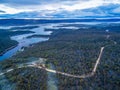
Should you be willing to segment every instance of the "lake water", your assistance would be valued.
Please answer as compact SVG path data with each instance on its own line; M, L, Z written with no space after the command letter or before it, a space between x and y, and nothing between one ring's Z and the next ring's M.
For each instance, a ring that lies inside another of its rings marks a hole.
M30 36L36 34L49 35L53 32L49 31L44 31L45 28L52 28L57 29L60 27L56 27L60 25L71 24L83 24L92 25L101 24L101 22L91 22L93 23L89 22L81 22L83 23L77 22L79 23L65 23L51 24L45 24L39 25L39 28L32 29L29 31L34 31L35 33L30 34L26 34L14 36L11 37L12 40L15 40L19 42L18 46L8 51L4 54L2 55L4 56L0 56L0 61L7 59L11 57L17 53L19 51L23 51L22 48L23 47L27 47L31 44L32 44L48 40L50 38L27 38L25 37ZM0 26L0 28L1 28L7 29L12 27L14 26L4 27ZM79 29L76 27L62 27L64 28L71 29L71 28L74 29L72 28Z
M26 34L14 36L11 37L12 40L15 40L19 42L19 44L14 48L8 51L4 54L1 56L0 57L0 61L7 59L11 57L17 53L19 51L23 51L22 47L27 47L32 44L44 41L48 40L50 38L26 38L26 37L36 34L49 35L53 32L49 31L44 31L45 28L51 28L55 25L51 24L47 25L46 24L44 25L39 25L39 28L32 29L29 31L33 31L36 33Z

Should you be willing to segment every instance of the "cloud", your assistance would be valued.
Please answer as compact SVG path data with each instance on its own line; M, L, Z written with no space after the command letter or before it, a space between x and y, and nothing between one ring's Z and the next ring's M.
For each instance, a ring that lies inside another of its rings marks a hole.
M34 5L39 4L41 4L39 3L43 0L39 1L41 0L1 0L0 2L1 4L14 5L31 5L36 4Z
M31 13L37 12L36 14L36 18L39 15L43 16L47 16L47 15L49 16L56 15L60 16L65 15L67 18L68 13L72 15L73 12L78 15L73 15L75 16L79 16L81 13L84 17L84 15L94 15L92 14L96 15L100 14L103 15L108 13L106 13L107 11L100 9L102 10L96 11L88 11L92 9L90 8L96 8L102 6L104 6L109 7L107 6L111 4L114 5L119 4L120 6L120 1L118 0L1 0L0 3L0 8L1 10L6 12L6 14L20 14L22 13L22 16L24 12L26 16L27 12L28 14ZM119 8L117 9L114 8L114 13L119 12ZM85 9L90 9L86 11L85 10ZM60 14L62 15L57 15ZM15 15L11 15L13 16ZM82 11L83 10L85 11Z
M116 13L120 13L120 5L119 7L114 9L113 12Z
M1 10L0 9L0 13L5 13L5 11Z

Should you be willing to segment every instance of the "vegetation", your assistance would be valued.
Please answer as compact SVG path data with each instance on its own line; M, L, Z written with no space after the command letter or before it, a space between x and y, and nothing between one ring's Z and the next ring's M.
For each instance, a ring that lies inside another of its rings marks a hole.
M56 70L60 71L77 75L86 74L92 71L97 59L100 52L100 47L105 46L101 60L98 68L96 73L93 77L82 79L73 78L64 76L57 74L58 84L58 86L57 84L59 90L114 90L119 90L120 88L120 75L119 77L120 69L120 39L120 32L118 28L120 25L116 24L117 25L110 25L112 24L104 26L105 25L88 26L88 28L84 28L76 30L72 29L46 29L53 31L52 35L51 35L49 40L47 41L36 44L28 48L23 52L20 52L8 61L12 63L6 63L7 65L3 62L7 62L7 60L2 62L1 65L2 69L8 69L6 68L16 67L15 65L19 63L22 63L22 61L27 62L27 58L32 57L34 57L39 58L39 57L47 59L46 63L48 66L50 62L52 64L54 65ZM27 90L25 89L32 90L46 90L46 85L47 87L46 81L47 76L46 71L35 68L22 68L24 69L15 70L15 71L5 75L11 82L17 83L17 88L21 90ZM110 29L106 31L107 27L108 28ZM114 26L114 31L113 29ZM21 61L18 60L20 59Z
M49 35L42 35L37 34L29 36L26 38L40 38L38 37L42 38L40 37L45 38L49 38L51 36Z
M46 86L46 72L43 70L41 70L37 68L23 68L21 69L15 69L15 70L11 72L6 74L6 76L11 82L16 83L17 81L16 88L15 90L46 90L47 86L46 88L47 84Z
M10 39L11 36L24 34L31 33L35 33L31 31L14 31L2 30L1 28L0 33L0 55L1 55L7 51L8 50L14 47L18 44L18 42Z
M27 30L26 29L28 30L38 28L40 26L28 26L18 27L19 26L10 28L10 30L25 30L23 29Z

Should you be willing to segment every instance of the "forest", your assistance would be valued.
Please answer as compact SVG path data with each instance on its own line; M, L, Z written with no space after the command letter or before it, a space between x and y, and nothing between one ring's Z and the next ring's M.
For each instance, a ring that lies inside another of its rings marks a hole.
M100 47L105 47L100 62L95 75L91 77L83 79L75 78L64 76L57 74L57 77L56 77L58 81L57 86L58 86L58 90L120 90L120 38L120 31L119 29L120 25L116 24L87 26L87 28L81 28L83 25L72 25L80 28L79 29L76 30L72 29L65 29L60 28L63 26L59 26L58 25L59 29L45 29L53 32L49 38L51 38L47 41L41 42L31 46L25 49L25 51L17 53L16 55L11 58L0 63L0 66L3 71L8 69L9 68L13 67L15 68L19 64L28 62L30 59L28 58L34 58L32 57L39 58L43 58L47 59L46 63L46 67L50 68L49 67L49 64L52 64L55 68L55 70L64 72L76 75L80 75L89 73L92 71L97 59L100 52ZM47 90L47 74L44 70L36 68L23 68L18 70L18 69L13 72L6 74L6 76L9 81L17 84L17 90ZM67 28L71 25L66 25ZM37 59L31 59L34 61ZM63 27L65 27L64 24Z

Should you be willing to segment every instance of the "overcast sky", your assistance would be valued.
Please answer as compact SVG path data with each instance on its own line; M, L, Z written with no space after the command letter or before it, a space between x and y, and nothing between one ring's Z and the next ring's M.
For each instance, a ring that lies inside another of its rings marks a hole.
M120 13L120 0L0 0L0 15L3 16L7 14L8 15L15 15L21 13L22 13L22 16L24 12L26 16L27 12L29 16L30 12L31 13L37 13L36 17L40 16L44 16L51 15L51 16L56 13L61 15L67 12L66 16L70 12L74 12L74 13L76 12L77 15L81 14L86 15L92 15L96 12L91 11L89 12L90 11L85 12L85 11L83 12L82 10L94 8L97 8L101 6L106 6L106 8L111 7L113 7L113 12L116 13ZM101 11L104 15L106 13L104 13ZM116 7L113 6L115 5ZM75 11L80 11L78 12ZM61 14L61 12L63 13ZM34 15L35 18L35 14ZM32 18L32 15L31 16Z

